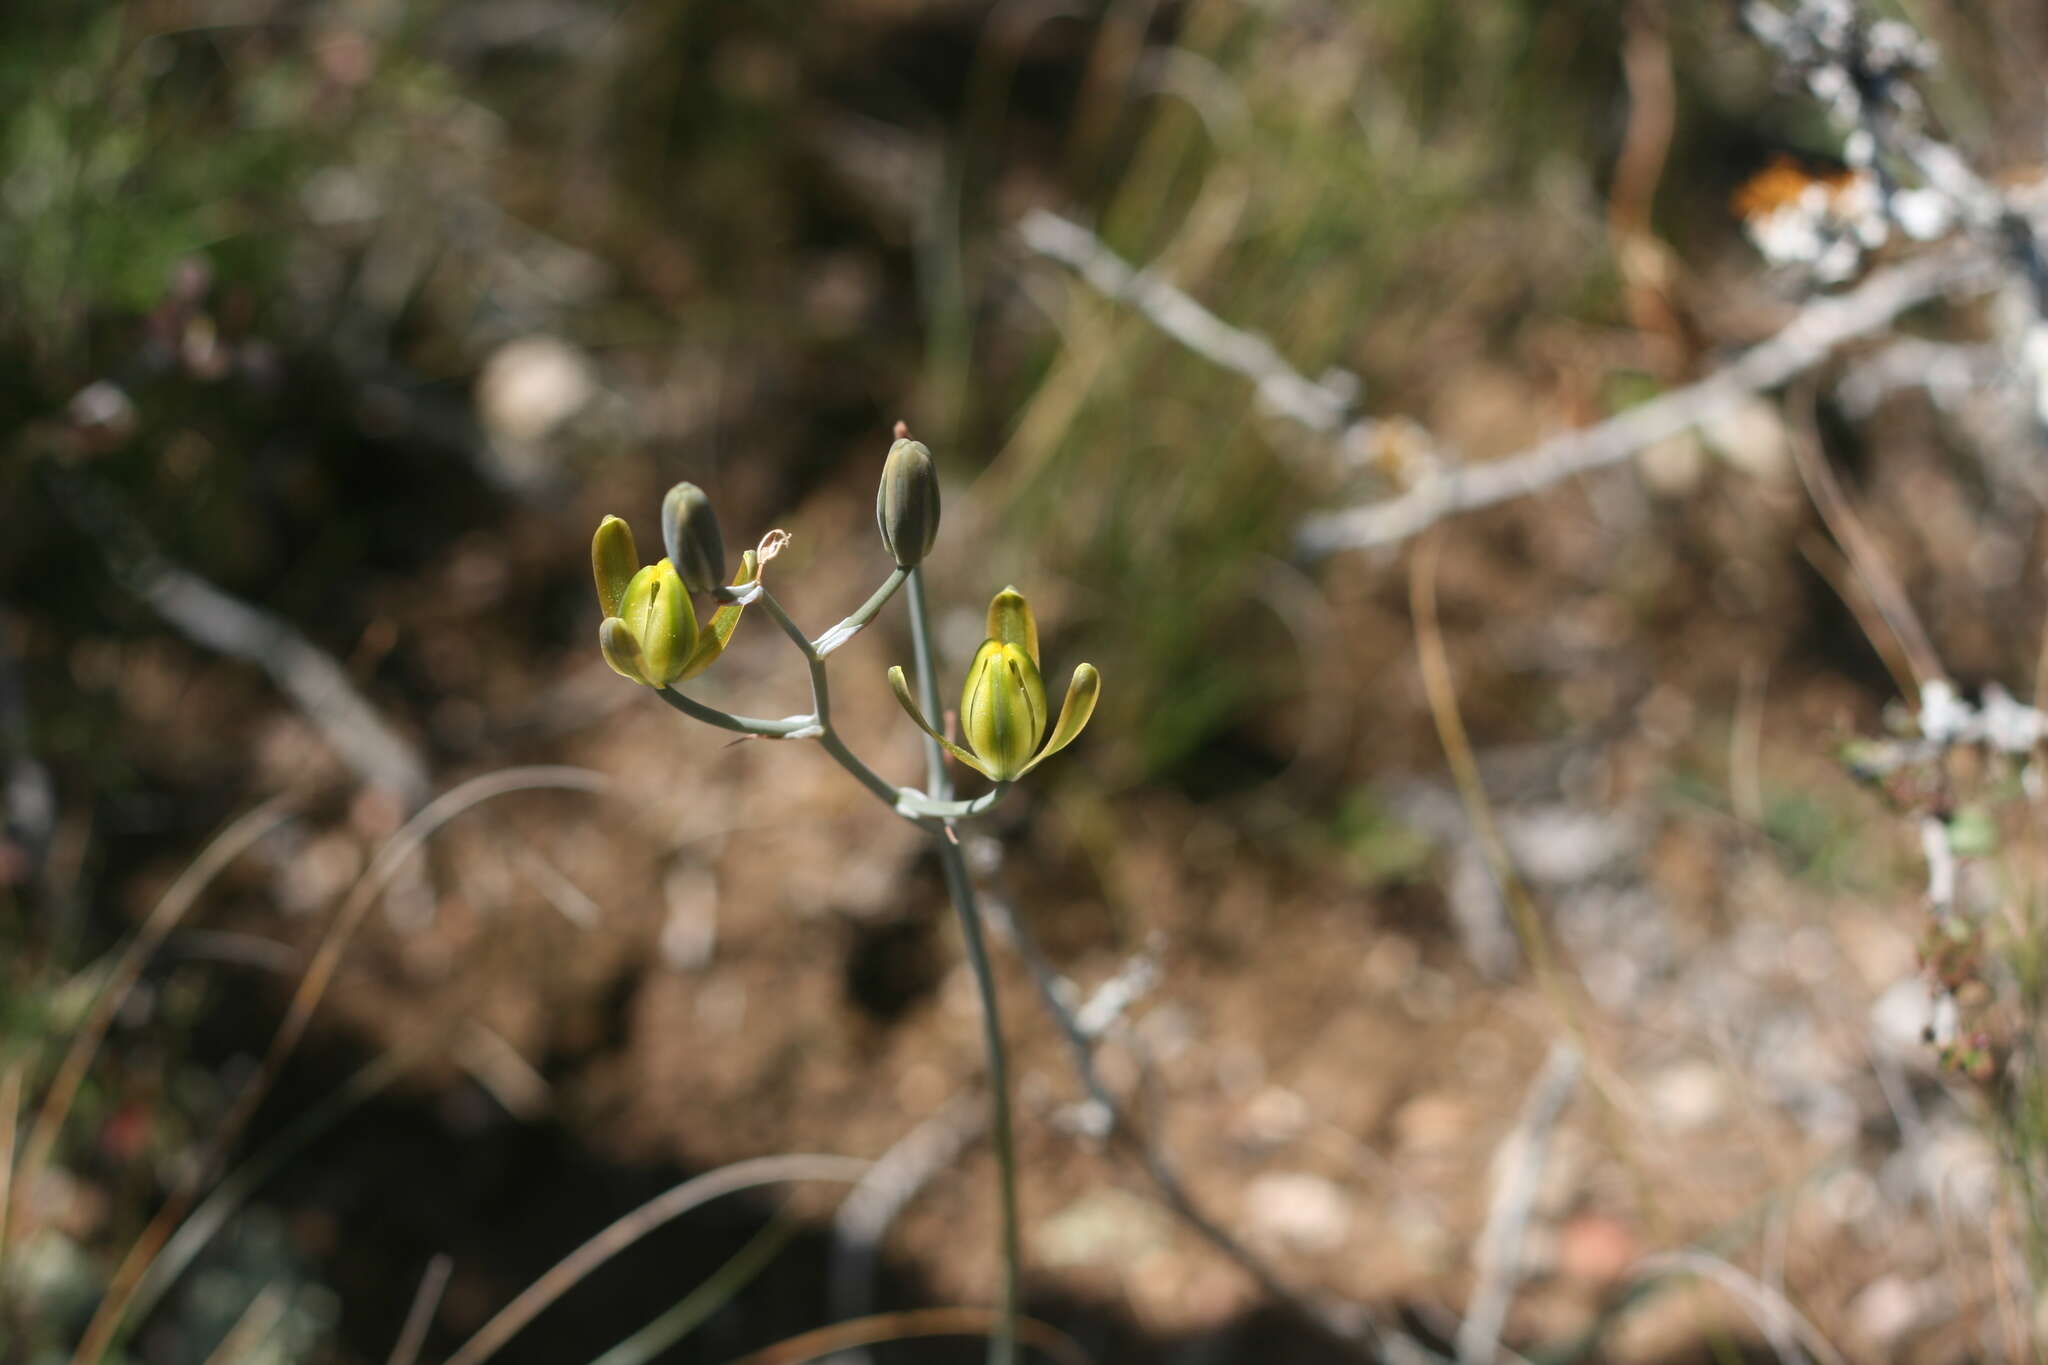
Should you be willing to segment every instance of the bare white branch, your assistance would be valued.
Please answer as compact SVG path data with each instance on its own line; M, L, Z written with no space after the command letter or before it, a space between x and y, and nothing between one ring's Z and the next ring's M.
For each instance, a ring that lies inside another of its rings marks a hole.
M1548 1156L1550 1138L1578 1084L1582 1060L1577 1050L1566 1042L1555 1043L1526 1098L1513 1130L1502 1142L1494 1157L1494 1193L1475 1253L1477 1282L1455 1342L1458 1365L1491 1365L1499 1357L1501 1332L1523 1273L1522 1249L1529 1211L1537 1193Z
M234 596L162 555L140 524L106 488L68 476L52 481L60 505L102 548L117 579L162 618L196 644L262 667L338 755L369 784L397 794L408 811L419 809L432 788L429 769L423 757L356 688L343 666L281 617Z
M1774 389L1819 364L1844 343L1879 332L1907 310L1947 293L1982 290L1993 282L1995 272L1980 253L1950 247L1874 274L1855 289L1809 302L1782 329L1706 379L1669 392L1590 427L1559 435L1512 456L1461 468L1449 468L1397 497L1304 520L1295 547L1306 558L1320 558L1339 551L1398 544L1450 515L1497 505L1630 458L1660 441L1693 428L1754 394Z
M1352 466L1367 464L1390 431L1389 423L1354 415L1361 386L1355 374L1335 369L1316 382L1292 367L1268 339L1226 322L1149 268L1136 268L1117 255L1087 227L1045 210L1032 210L1017 224L1018 237L1028 250L1068 267L1106 298L1127 303L1167 335L1200 356L1251 381L1264 407L1326 439L1345 463ZM1428 446L1427 435L1406 421L1394 421L1405 445Z

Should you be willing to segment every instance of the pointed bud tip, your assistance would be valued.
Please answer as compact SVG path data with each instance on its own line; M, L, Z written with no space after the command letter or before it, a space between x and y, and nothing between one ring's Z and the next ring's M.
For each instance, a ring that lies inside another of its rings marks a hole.
M1035 664L1040 656L1035 617L1025 597L1012 585L993 596L987 615L987 638L1020 646Z

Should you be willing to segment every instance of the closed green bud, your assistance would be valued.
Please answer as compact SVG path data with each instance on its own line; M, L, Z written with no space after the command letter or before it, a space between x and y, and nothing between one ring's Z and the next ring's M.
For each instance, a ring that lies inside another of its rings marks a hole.
M595 532L592 543L592 562L597 591L604 618L618 617L627 585L640 567L634 537L626 522L615 516L606 516Z
M699 629L684 585L671 560L666 559L641 569L632 579L623 595L619 619L638 647L638 680L661 688L680 677L697 646ZM624 654L623 648L606 647L607 658L618 671L626 672L613 653Z
M680 482L670 489L663 500L662 523L665 548L684 584L692 591L710 593L723 584L725 559L721 534L707 495L694 483Z
M929 553L936 539L940 518L940 492L935 468L928 448L920 442L898 438L889 451L878 489L875 515L885 547L900 568L916 567Z

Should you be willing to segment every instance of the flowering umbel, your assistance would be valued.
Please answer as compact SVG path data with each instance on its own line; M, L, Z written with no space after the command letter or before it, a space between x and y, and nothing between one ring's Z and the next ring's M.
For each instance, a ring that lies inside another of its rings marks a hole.
M902 667L891 667L888 677L897 699L914 721L959 760L997 782L1014 781L1077 738L1091 716L1100 692L1099 672L1089 663L1078 664L1049 742L1046 692L1040 671L1036 622L1024 597L1011 586L996 595L988 611L988 635L970 666L960 705L960 723L966 747L952 742L931 725L913 698Z
M686 587L671 558L640 567L631 528L619 517L606 516L592 539L593 572L604 620L600 628L600 646L607 663L623 677L658 689L700 674L719 657L738 623L744 604L730 603L720 606L701 629ZM757 573L756 555L748 550L732 586L736 588L751 583Z

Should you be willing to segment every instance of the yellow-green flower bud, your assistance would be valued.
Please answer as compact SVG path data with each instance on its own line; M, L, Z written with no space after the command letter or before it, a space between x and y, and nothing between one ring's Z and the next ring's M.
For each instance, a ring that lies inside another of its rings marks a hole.
M619 618L636 643L639 651L639 679L651 686L662 687L679 678L697 645L698 625L684 585L671 560L665 559L636 573L624 593Z
M902 668L889 669L889 680L899 703L917 724L953 756L998 782L1014 781L1072 742L1089 720L1100 694L1098 670L1086 663L1077 666L1058 719L1047 739L1047 699L1037 660L1038 648L1036 623L1023 596L1008 587L990 603L989 634L969 668L959 713L964 747L949 740L931 724L913 698Z
M597 591L603 615L607 618L618 616L626 587L640 566L632 532L626 522L615 516L606 516L595 532L592 543L592 562Z
M885 547L900 568L916 567L929 553L936 539L940 518L940 496L938 480L929 449L920 442L898 438L889 451L878 489L875 515Z
M708 593L723 585L725 560L721 534L707 495L694 483L681 482L670 488L663 501L662 521L665 549L685 585L692 591Z

